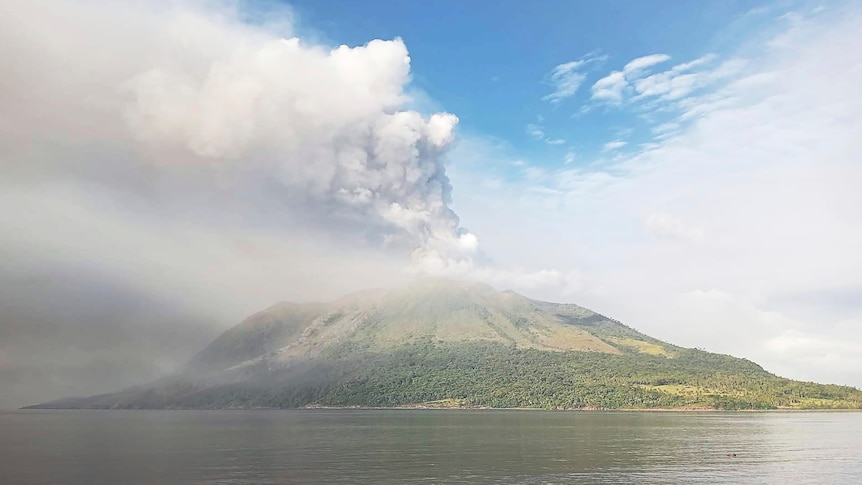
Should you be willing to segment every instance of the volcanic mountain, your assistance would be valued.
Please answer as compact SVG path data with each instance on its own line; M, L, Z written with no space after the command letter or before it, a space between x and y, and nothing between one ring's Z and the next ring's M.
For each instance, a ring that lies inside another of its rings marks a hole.
M223 408L368 407L532 407L561 409L672 408L717 409L827 408L862 408L862 392L850 387L799 382L778 377L747 360L675 346L643 334L616 321L576 305L535 301L511 291L500 292L486 285L442 280L425 280L393 291L364 291L327 303L279 303L254 315L222 334L176 374L148 384L98 396L65 399L34 406L38 408Z

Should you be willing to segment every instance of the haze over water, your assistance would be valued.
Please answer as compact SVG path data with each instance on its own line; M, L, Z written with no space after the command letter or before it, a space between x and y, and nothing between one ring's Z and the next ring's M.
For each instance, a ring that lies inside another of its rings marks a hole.
M862 412L780 412L722 413L576 412L448 410L316 410L312 411L16 411L0 413L0 484L83 484L106 483L145 484L201 483L234 484L314 483L618 483L862 483Z

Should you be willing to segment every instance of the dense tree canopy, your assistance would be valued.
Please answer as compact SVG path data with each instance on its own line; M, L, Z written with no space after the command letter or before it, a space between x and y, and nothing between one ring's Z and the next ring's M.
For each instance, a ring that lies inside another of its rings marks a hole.
M774 376L750 361L691 349L680 352L673 358L630 352L617 355L594 352L551 352L484 342L445 345L419 344L398 347L388 352L371 352L355 346L341 346L308 361L270 372L264 378L214 386L179 376L146 390L106 395L102 401L92 397L85 407L178 408L291 408L307 406L340 406L385 407L418 405L508 408L519 407L554 409L639 409L662 408L765 409L792 408L862 408L862 392L850 387L799 382Z

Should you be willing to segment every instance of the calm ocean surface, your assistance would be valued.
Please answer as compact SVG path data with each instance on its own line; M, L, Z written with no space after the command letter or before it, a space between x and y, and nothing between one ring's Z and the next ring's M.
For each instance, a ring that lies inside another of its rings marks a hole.
M0 484L270 484L293 483L667 483L862 484L862 412L684 413L640 412L569 412L450 410L313 410L301 411L0 411Z

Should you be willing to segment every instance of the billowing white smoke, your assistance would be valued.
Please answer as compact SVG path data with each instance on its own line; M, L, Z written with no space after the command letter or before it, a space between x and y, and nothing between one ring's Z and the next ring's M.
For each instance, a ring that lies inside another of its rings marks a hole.
M476 237L460 229L456 215L448 208L451 188L440 157L452 143L457 116L441 112L428 117L402 108L408 99L402 90L409 81L410 57L401 39L387 41L375 40L363 47L339 47L331 50L303 44L298 38L283 39L260 30L249 36L245 27L227 31L237 37L231 42L221 41L222 49L210 49L207 36L174 35L177 49L164 52L150 67L123 84L130 98L124 115L134 135L143 142L181 147L197 156L220 162L232 162L267 170L296 203L326 211L325 215L381 229L386 241L405 243L416 247L416 260L466 258L476 247ZM194 65L182 61L190 54L197 56Z
M448 113L422 114L409 108L410 57L402 40L372 40L365 46L331 48L305 43L292 33L288 15L269 16L266 23L250 23L241 3L161 0L142 2L36 0L16 3L0 15L0 166L7 184L30 191L49 180L68 185L89 197L92 188L112 192L105 198L139 198L116 207L141 207L153 221L182 215L182 224L227 226L238 221L308 239L336 241L346 248L367 245L410 257L410 272L484 280L500 286L529 287L560 284L562 278L555 270L532 273L501 271L477 262L478 238L462 227L451 206L451 188L442 159L453 142L457 116ZM250 235L250 228L235 226L218 229ZM69 242L76 234L42 237ZM96 201L93 214L110 206ZM58 205L80 205L66 197ZM52 188L51 198L62 192Z

